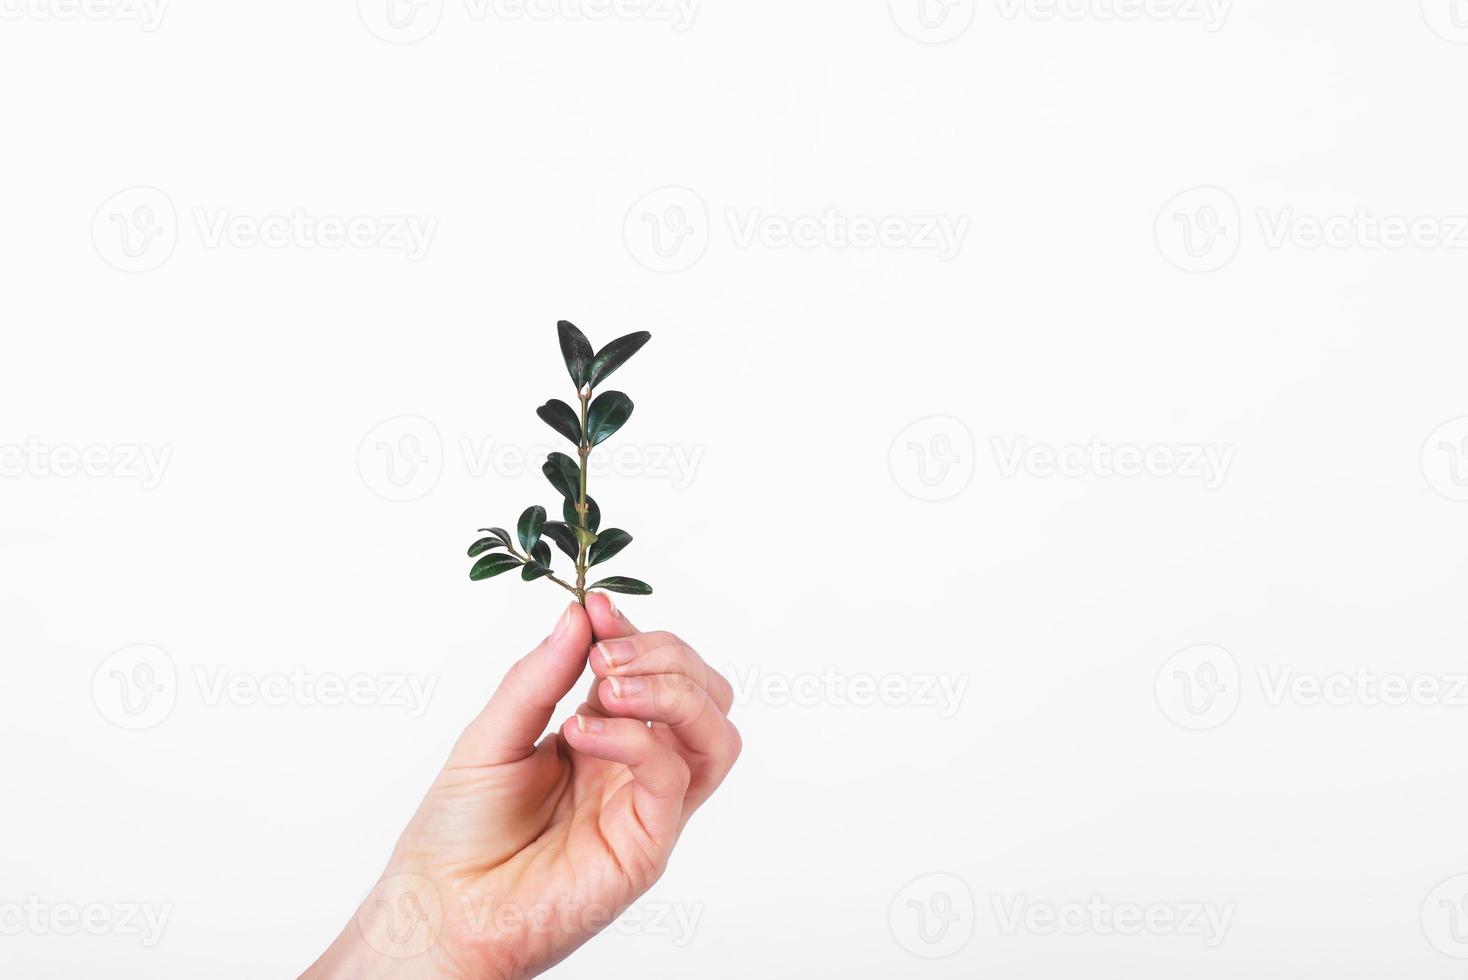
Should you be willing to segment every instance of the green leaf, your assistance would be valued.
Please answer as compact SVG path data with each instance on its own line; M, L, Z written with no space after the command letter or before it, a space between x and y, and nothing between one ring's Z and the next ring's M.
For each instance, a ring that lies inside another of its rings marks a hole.
M598 352L591 364L589 372L589 382L593 389L641 349L651 339L651 334L645 331L624 336L609 343Z
M526 581L532 581L546 576L552 574L552 570L544 565L536 562L532 562L526 563L522 569L522 579Z
M652 588L641 580L619 576L614 576L599 581L588 587L592 589L600 589L612 592L634 595L652 595Z
M546 462L542 467L542 472L554 488L567 500L578 499L580 494L580 469L577 462L563 453L553 452L548 457Z
M591 403L588 415L587 434L590 445L595 446L606 440L626 423L633 411L633 402L624 392L609 391L599 396Z
M520 565L520 560L509 554L496 552L484 556L473 566L470 572L470 578L474 581L480 581L499 575Z
M548 568L551 566L552 556L549 545L543 540L537 542L530 554L533 561Z
M588 383L591 363L594 358L593 350L587 338L575 325L563 320L558 322L558 329L561 350L569 373L578 391Z
M501 528L496 527L492 528L483 528L479 529L479 533L485 533L492 534L504 543L506 547L510 546L512 540L508 532Z
M590 549L588 557L589 567L599 564L612 558L632 542L632 536L623 530L612 528L600 533L596 542Z
M541 535L547 516L545 508L538 506L532 506L524 511L518 522L518 535L520 543L527 555L531 553Z
M496 537L487 537L478 540L468 549L468 557L476 557L488 551L507 546L505 542Z
M560 550L570 557L573 561L579 559L579 548L577 535L568 524L557 521L548 521L543 529L543 536L554 542Z
M588 517L585 528L595 533L600 525L601 516L598 506L593 498L587 497ZM567 498L563 505L563 516L566 523L574 528L581 525L575 502L572 498Z
M579 447L581 440L581 427L578 415L568 404L557 399L553 399L537 409L537 415L551 427Z

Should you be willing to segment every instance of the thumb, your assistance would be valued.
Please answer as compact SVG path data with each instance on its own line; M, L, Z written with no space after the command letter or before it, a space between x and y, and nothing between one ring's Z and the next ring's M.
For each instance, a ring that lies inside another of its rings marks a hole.
M512 666L482 712L464 731L451 755L450 766L488 766L515 762L531 756L558 703L570 690L585 669L591 638L591 626L583 606L573 601L563 613L551 634L536 648Z

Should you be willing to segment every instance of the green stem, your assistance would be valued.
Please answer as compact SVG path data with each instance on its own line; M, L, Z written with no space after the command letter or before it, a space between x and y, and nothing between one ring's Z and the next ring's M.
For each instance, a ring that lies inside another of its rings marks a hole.
M588 421L588 407L591 391L589 385L583 392L579 387L577 393L580 404L581 440L578 447L579 461L579 501L576 508L582 528L587 528L587 466L590 447L587 429ZM587 547L578 534L578 557L576 566L577 574L576 586L573 592L584 607L585 604L585 579L587 567Z
M581 594L577 592L576 588L565 582L553 574L544 576L546 579L556 584L577 596L578 600L582 599ZM507 545L507 550L516 557L524 561L528 561L532 560L528 556L522 555L511 545Z

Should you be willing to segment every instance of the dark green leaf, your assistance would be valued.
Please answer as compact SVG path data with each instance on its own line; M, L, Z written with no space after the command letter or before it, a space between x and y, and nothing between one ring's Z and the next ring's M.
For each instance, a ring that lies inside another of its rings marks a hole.
M592 532L596 532L600 525L601 516L598 506L593 498L587 497L588 517L585 527ZM581 525L574 500L568 497L563 504L563 516L566 523L574 528Z
M552 561L552 555L549 545L543 540L537 542L530 554L534 562L549 568Z
M565 454L553 452L548 457L546 462L542 467L542 472L554 488L567 500L580 499L580 470L577 462Z
M646 344L651 339L651 334L644 331L624 336L609 343L598 352L592 362L589 373L589 382L593 388L598 385Z
M488 533L493 535L503 542L508 548L512 540L508 532L501 528L495 527L493 528L483 528L479 529L479 533Z
M606 440L626 423L633 411L633 402L624 392L609 391L597 397L590 405L587 426L590 445L595 446Z
M470 577L472 581L480 581L499 575L520 565L520 560L508 554L496 552L484 556L471 568Z
M619 576L605 578L593 584L588 588L633 595L651 595L653 590L649 585L636 579Z
M581 427L578 415L568 404L557 399L553 399L537 409L537 415L554 429L579 447L581 439Z
M581 331L568 321L559 321L558 326L560 345L568 371L578 391L588 383L590 366L594 356L590 343Z
M533 561L525 564L522 570L522 578L526 581L532 581L546 576L552 574L552 570L544 565Z
M591 547L588 556L589 566L593 566L610 559L620 552L632 542L632 536L623 530L613 528L605 530L599 534L597 542Z
M528 556L540 538L547 516L545 508L538 506L532 506L524 511L518 522L518 535L520 544Z
M468 557L476 557L488 551L507 546L505 542L496 537L487 537L478 540L468 549Z
M554 542L560 550L570 557L573 561L579 558L579 546L576 534L568 524L557 521L550 521L543 527L543 536Z

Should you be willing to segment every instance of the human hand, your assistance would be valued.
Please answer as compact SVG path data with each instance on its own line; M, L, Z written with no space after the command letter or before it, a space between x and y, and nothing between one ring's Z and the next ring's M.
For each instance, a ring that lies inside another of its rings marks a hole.
M329 950L303 976L309 978L450 978L454 980L502 980L535 976L558 962L612 922L661 876L684 824L725 778L741 750L741 738L727 716L734 695L729 683L672 633L640 633L601 593L592 593L585 608L573 602L544 642L513 666L481 714L468 726L401 837L379 883ZM538 742L557 704L579 680L589 658L594 676L586 701L557 731Z

